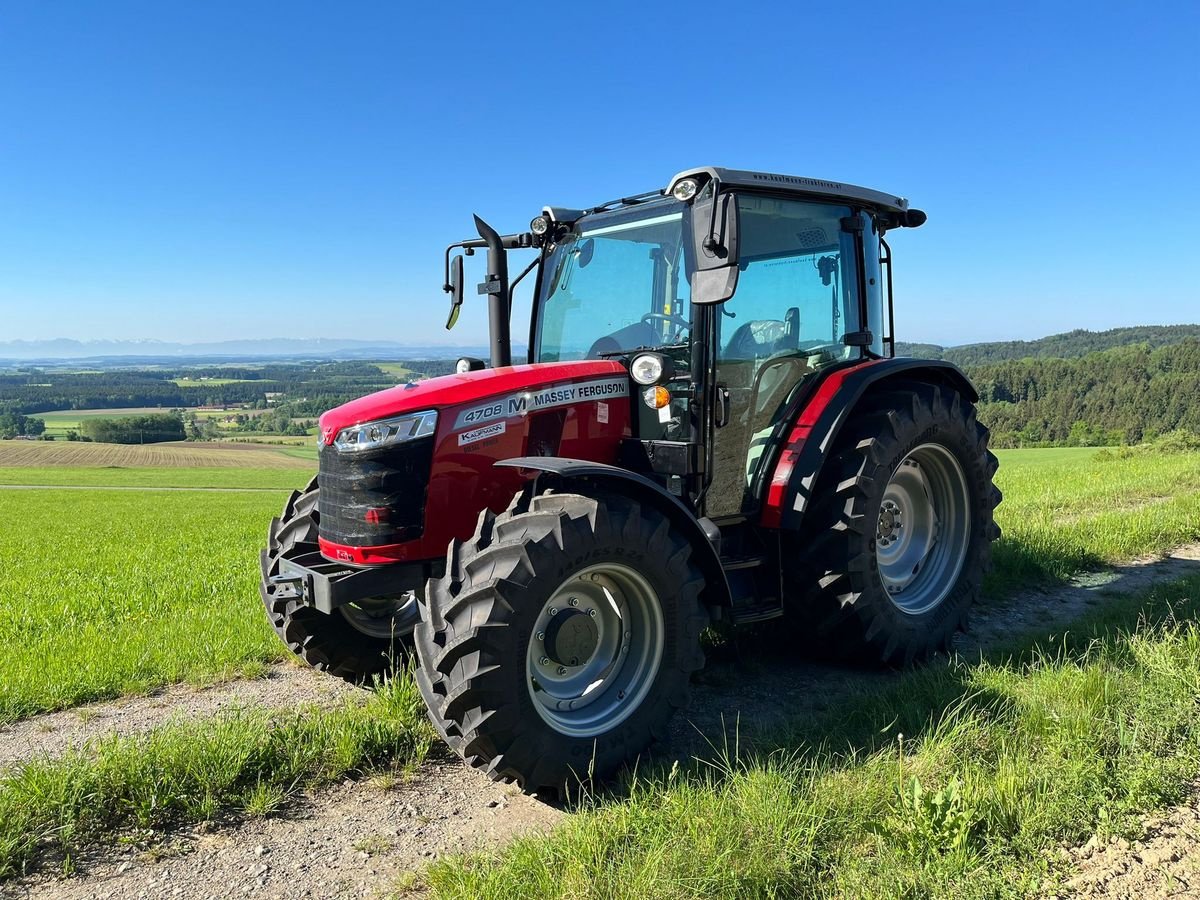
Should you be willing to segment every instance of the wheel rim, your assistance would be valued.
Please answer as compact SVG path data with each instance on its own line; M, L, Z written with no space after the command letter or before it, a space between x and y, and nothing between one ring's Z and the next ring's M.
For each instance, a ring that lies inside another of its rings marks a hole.
M661 662L664 642L663 616L657 594L644 577L626 565L603 563L585 568L560 585L540 610L527 648L527 683L538 714L558 732L577 737L593 737L612 729L635 711L649 691Z
M341 606L342 615L354 629L373 638L388 640L411 633L417 621L418 611L415 592L410 591L398 597L388 598L375 598Z
M906 614L921 615L940 605L950 593L964 565L970 534L970 503L967 482L961 465L950 449L938 444L923 444L914 449L893 472L880 505L875 545L879 576L894 605Z

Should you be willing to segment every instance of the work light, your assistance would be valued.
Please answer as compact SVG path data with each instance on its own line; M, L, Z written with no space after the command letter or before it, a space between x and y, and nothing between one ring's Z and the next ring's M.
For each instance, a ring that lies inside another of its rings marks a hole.
M698 184L696 180L688 178L681 180L675 184L672 190L672 194L677 200L686 202L695 196L698 190Z

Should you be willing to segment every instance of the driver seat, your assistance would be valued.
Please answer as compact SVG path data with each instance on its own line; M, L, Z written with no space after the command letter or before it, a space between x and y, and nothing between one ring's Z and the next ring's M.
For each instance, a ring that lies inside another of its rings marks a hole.
M600 359L602 354L612 353L657 345L661 342L659 335L650 323L638 322L617 330L609 335L602 336L595 341L586 354L586 359Z

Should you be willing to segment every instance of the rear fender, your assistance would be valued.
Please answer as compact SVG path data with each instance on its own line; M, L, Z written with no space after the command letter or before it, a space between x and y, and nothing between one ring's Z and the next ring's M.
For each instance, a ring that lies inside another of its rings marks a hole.
M709 519L699 519L677 498L660 485L642 475L613 465L559 457L520 457L496 461L495 466L521 468L555 476L566 489L588 495L593 493L589 488L599 487L606 491L621 494L640 503L650 504L665 515L678 530L688 538L693 550L693 559L705 577L706 585L703 597L705 605L727 607L731 604L731 593L719 556L720 531Z
M946 361L899 358L872 360L850 367L831 370L814 388L804 406L799 410L774 462L771 479L767 482L760 523L767 528L799 529L826 459L842 427L865 396L894 384L920 382L944 386L956 390L972 402L978 401L977 391L960 369Z

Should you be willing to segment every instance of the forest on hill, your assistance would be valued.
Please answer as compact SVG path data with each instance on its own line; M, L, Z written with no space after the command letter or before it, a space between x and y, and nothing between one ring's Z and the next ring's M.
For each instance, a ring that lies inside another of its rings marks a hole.
M924 343L896 342L896 355L918 357L944 359L960 366L971 366L1031 358L1054 358L1065 359L1081 357L1095 352L1141 344L1151 349L1175 344L1187 338L1200 338L1200 324L1154 325L1128 327L1099 331L1080 329L1031 341L1012 341L979 343L950 347Z
M994 447L1053 445L1094 446L1137 443L1180 428L1200 434L1200 338L1187 338L1177 343L1152 349L1148 344L1120 347L1066 359L1028 358L964 367L980 391L980 419L992 429Z

